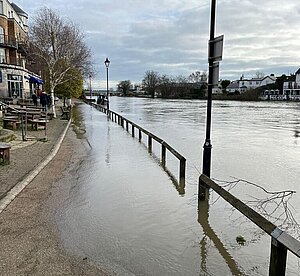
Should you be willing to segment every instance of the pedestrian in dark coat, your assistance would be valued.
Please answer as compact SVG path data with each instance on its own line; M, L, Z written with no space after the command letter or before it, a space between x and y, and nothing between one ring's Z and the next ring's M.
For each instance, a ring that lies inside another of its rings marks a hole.
M37 106L37 96L34 92L32 95L33 104L36 106Z
M47 96L46 92L42 92L41 96L40 97L40 102L42 106L44 111L47 111L48 105L49 103L48 98L48 94Z

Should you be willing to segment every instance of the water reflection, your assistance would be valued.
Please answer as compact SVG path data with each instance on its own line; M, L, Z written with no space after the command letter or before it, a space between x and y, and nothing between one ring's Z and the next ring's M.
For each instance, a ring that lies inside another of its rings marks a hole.
M111 142L110 127L109 125L107 128L107 140L106 138L107 143L106 147L105 160L106 164L110 165L111 159L110 161L111 155L111 146L112 148Z
M215 275L243 275L247 272L251 275L266 275L269 241L268 237L248 246L238 247L238 255L234 250L225 248L240 231L227 219L231 213L222 203L215 204L216 208L209 207L207 202L191 204L196 189L194 184L199 178L200 157L204 134L205 103L200 101L168 101L122 98L112 98L111 104L112 110L119 113L165 140L188 159L187 186L183 189L172 174L167 171L168 177L158 166L159 158L150 158L145 149L118 126L110 121L101 113L91 108L82 108L85 115L87 135L93 146L85 166L80 166L78 187L72 195L64 220L70 220L70 225L65 232L70 247L80 248L86 255L87 251L92 259L97 261L103 257L109 259L137 275L170 275L174 276ZM246 103L228 102L224 103L214 102L213 127L214 148L213 157L213 174L215 178L225 179L231 175L269 185L279 190L288 184L290 188L297 189L300 178L298 164L300 149L294 142L299 138L298 110L281 107L267 103ZM172 159L167 165L171 172L177 172L178 161ZM295 200L295 206L298 211L300 201ZM195 220L195 211L198 206L198 218ZM249 233L249 227L246 223L244 229ZM252 273L254 264L258 273ZM244 189L240 189L240 193L248 193ZM220 239L216 233L222 233ZM281 120L274 120L274 115Z
M209 272L207 268L208 253L207 246L207 237L214 243L215 247L226 263L231 271L232 275L237 276L241 276L246 275L239 267L236 262L230 254L225 247L222 242L212 228L209 223L209 195L207 191L206 200L198 201L198 221L202 228L204 233L203 237L200 242L201 256L201 262L200 267L202 271L208 274Z
M164 166L162 166L162 167L169 177L177 191L178 191L179 195L183 195L182 196L185 194L185 180L183 179L180 180L180 182L178 182L175 176Z
M78 139L82 139L85 138L86 128L84 122L83 116L78 106L76 104L72 109L72 124L73 130L75 133Z

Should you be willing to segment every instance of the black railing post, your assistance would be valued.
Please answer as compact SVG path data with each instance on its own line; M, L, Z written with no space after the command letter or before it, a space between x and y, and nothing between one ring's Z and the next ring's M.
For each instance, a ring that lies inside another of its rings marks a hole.
M165 168L166 164L166 148L164 144L162 142L161 155L161 159L162 167Z
M269 276L285 276L286 270L287 250L285 246L283 245L273 237L272 236L271 243L271 254L270 259Z
M148 151L151 152L152 152L152 138L149 134L148 136Z

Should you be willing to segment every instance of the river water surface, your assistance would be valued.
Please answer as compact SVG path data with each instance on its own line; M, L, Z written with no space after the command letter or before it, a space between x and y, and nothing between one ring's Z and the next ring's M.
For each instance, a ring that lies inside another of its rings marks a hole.
M156 157L160 155L158 145L154 145L154 157L148 153L144 143L140 143L116 123L107 120L105 115L91 107L84 105L78 107L86 129L85 137L91 146L90 152L76 173L76 180L78 184L73 190L67 203L61 209L58 220L66 245L71 252L88 257L120 275L267 275L270 250L270 238L251 223L232 210L228 204L211 192L209 206L204 203L198 206L197 195L199 177L202 165L202 148L205 136L206 102L198 100L169 100L111 97L110 107L114 111L129 119L163 139L187 159L186 185L184 194L178 192L169 177L160 166ZM290 201L295 219L300 223L299 170L300 142L300 103L272 102L248 102L214 101L212 120L212 177L219 180L231 181L235 178L242 179L256 183L271 191L289 189L297 191ZM243 200L258 196L260 192L248 185L238 184L231 192ZM287 275L300 275L297 259L292 254L288 254ZM174 176L178 176L178 161L168 155L167 166ZM238 244L235 238L241 234L246 239L245 245Z

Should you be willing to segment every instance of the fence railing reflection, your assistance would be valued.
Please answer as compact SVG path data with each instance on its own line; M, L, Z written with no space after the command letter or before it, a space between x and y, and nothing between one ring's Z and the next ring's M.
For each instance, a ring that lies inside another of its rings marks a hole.
M286 271L287 251L289 251L299 258L300 258L300 242L288 234L277 227L271 222L255 211L247 205L224 189L212 180L203 174L199 178L199 184L198 201L208 201L208 189L211 188L226 201L232 205L236 209L249 219L266 233L271 236L271 249L269 269L269 276L284 276Z
M141 141L144 133L147 137L147 147L149 152L152 153L153 144L153 140L161 145L161 159L160 161L163 168L166 170L167 150L174 156L179 160L179 187L180 193L184 193L185 182L186 160L185 158L166 142L162 139L150 132L133 122L127 119L119 114L115 112L110 110L107 113L107 109L105 107L92 102L88 103L102 112L107 114L108 117L113 121L117 123L124 128L129 132L129 126L131 126L131 133L132 137L136 137L136 129L138 132L137 138Z

